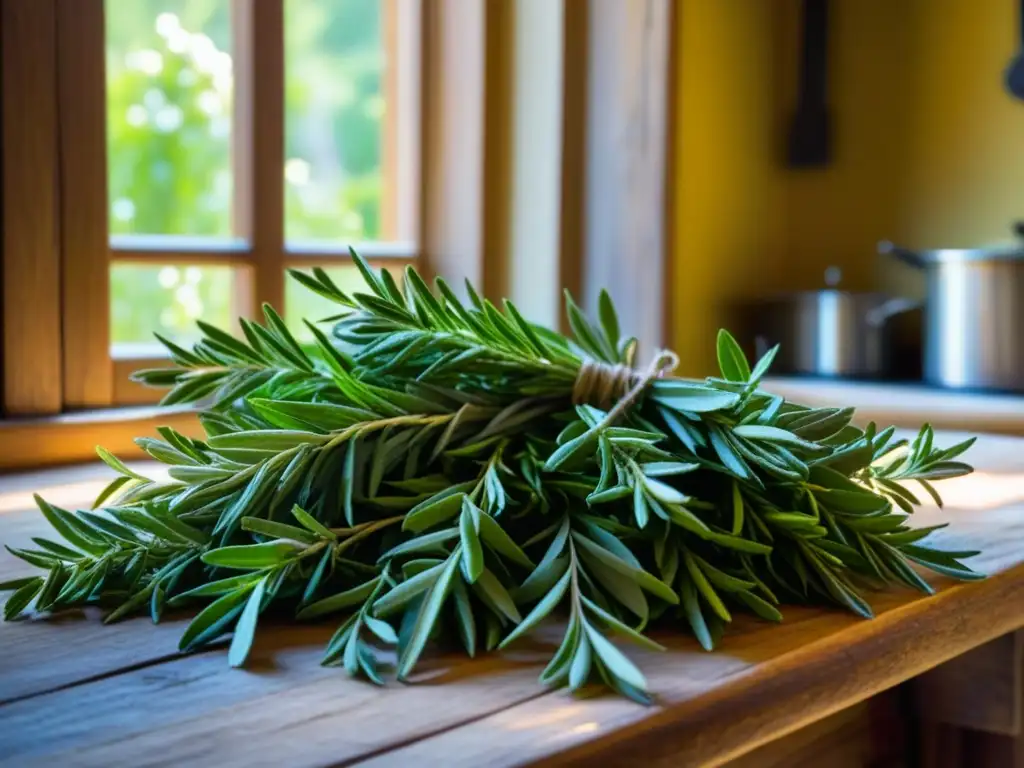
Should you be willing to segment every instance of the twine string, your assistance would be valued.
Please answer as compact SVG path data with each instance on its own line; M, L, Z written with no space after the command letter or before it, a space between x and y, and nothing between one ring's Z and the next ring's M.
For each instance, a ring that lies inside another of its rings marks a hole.
M581 366L575 381L572 394L572 404L590 404L605 410L611 407L603 422L607 425L612 423L637 402L652 381L672 372L679 363L678 356L670 350L660 350L645 371L639 371L621 363L613 364L591 359L585 360Z

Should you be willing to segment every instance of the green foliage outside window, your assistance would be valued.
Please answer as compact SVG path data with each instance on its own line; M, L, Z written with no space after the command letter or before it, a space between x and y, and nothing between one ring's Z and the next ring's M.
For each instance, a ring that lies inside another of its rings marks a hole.
M233 95L231 4L228 0L107 0L107 98L110 225L111 235L171 235L225 237L233 235L232 123ZM381 128L384 117L380 3L369 0L286 0L286 163L286 232L289 240L361 241L381 238ZM117 266L112 271L112 342L148 342L154 329L180 339L189 337L197 317L224 325L238 309L232 306L231 271L221 268L173 268Z

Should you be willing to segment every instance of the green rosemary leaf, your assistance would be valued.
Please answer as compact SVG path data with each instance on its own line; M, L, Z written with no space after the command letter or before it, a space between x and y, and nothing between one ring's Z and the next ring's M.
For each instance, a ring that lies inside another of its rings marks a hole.
M752 592L748 591L741 591L736 593L736 596L750 608L759 617L768 621L777 622L783 621L783 614L773 605Z
M617 349L619 344L620 332L619 320L613 303L610 296L606 290L602 289L599 294L598 301L598 312L602 329L604 334L605 340L611 349Z
M438 578L447 561L420 572L400 583L373 603L373 614L379 617L385 617L407 605L429 589Z
M292 508L292 514L300 524L317 538L332 541L337 540L337 535L332 531L314 518L299 506L295 504Z
M308 605L297 613L296 618L303 620L317 617L342 610L362 603L370 597L378 587L381 577L377 577L343 592L335 594L321 600Z
M439 570L437 576L429 587L418 613L408 641L404 645L398 663L397 675L400 680L406 679L418 660L432 631L449 592L453 578L457 570L460 553L458 547Z
M450 519L460 512L466 495L461 489L453 491L454 487L435 495L414 507L406 516L402 526L403 530L417 533L446 521Z
M228 655L229 664L233 667L239 667L243 665L249 654L254 637L257 621L262 608L266 583L266 578L258 581L250 593L246 605L235 626L233 636Z
M744 354L733 336L723 329L718 332L717 343L717 349L718 363L723 377L729 381L746 382L751 378L751 370Z
M651 384L651 397L660 405L678 412L689 413L709 413L731 409L739 403L740 397L737 393L719 390L701 385L663 379L655 381Z
M188 626L179 641L179 650L188 651L214 639L227 630L228 626L238 617L254 585L245 585L220 597L201 611Z
M544 596L527 615L500 644L499 648L505 647L532 630L558 606L567 592L570 582L571 574L567 569L565 572Z
M677 604L680 600L671 588L644 570L633 565L618 557L589 539L573 531L572 539L580 548L581 555L633 579L644 590L672 604Z
M564 684L568 678L569 670L573 660L581 631L579 618L576 612L572 612L562 642L547 666L542 672L539 679L540 683L546 685Z
M485 567L476 582L472 584L473 589L489 607L492 611L503 616L515 624L521 622L522 618L510 594L494 574Z
M591 624L584 624L587 637L592 645L595 652L611 674L632 688L642 692L646 692L647 682L636 666L620 651L598 631Z
M598 560L590 560L590 573L594 578L614 600L627 609L639 619L642 627L647 623L649 616L649 606L644 593L635 581Z
M476 582L484 568L484 559L483 550L480 543L475 517L479 516L480 512L467 498L463 496L460 520L460 537L462 553L462 569L467 583L471 584Z
M643 474L649 478L687 474L699 469L701 465L694 463L664 461L660 462L653 462L642 464L640 468Z
M242 517L241 526L243 530L251 532L274 539L292 539L300 542L313 543L319 539L307 529L260 518L248 517Z
M696 454L698 448L706 446L706 442L702 433L674 414L671 410L664 408L659 408L659 415L671 432L686 448L690 454Z
M544 464L545 471L552 472L570 464L574 458L578 460L587 458L588 455L592 455L596 450L600 432L592 429L560 446L557 450L553 452Z
M455 612L458 624L458 628L461 639L468 655L473 658L476 654L477 640L477 629L468 592L463 582L456 579L453 583L453 591L455 607Z
M726 469L738 478L745 480L753 477L752 473L746 463L730 445L720 428L712 425L709 432L711 445Z
M634 515L637 526L641 530L645 528L649 521L650 513L643 483L637 482L633 490L633 501Z
M4 619L9 621L20 615L44 587L45 580L41 577L34 577L25 580L7 600L4 606Z
M281 539L257 544L229 546L205 552L201 558L204 563L218 567L240 569L255 569L278 565L286 561L304 548L299 542Z
M192 589L175 596L171 601L172 604L179 604L196 597L218 596L245 586L253 584L261 578L260 572L249 572L199 585Z
M494 518L484 513L479 513L479 534L484 543L493 550L507 559L526 568L535 568L534 564L530 559Z
M590 675L592 660L592 647L586 633L581 633L578 638L572 661L569 668L568 685L571 691L577 691L586 683Z
M688 551L684 551L683 560L692 582L711 608L722 620L727 622L731 621L731 615L709 581L702 567L702 563Z
M146 481L147 478L130 469L118 458L104 448L97 446L95 451L101 460L117 473L131 479Z

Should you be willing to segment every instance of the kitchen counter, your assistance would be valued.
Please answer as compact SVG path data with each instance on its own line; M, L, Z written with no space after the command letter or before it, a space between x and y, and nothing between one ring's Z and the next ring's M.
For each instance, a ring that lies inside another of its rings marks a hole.
M658 704L646 708L607 694L582 698L540 688L536 677L560 632L550 626L511 652L468 660L457 654L428 658L413 684L375 687L318 665L322 648L334 626L262 626L247 670L230 670L223 646L185 657L175 651L185 619L168 620L155 627L142 617L113 627L101 626L96 612L0 624L0 763L15 765L347 765L358 763L461 766L563 763L595 758L603 765L636 764L694 765L721 764L840 711L1024 625L1024 438L984 435L965 458L977 467L975 475L942 483L947 508L924 507L915 517L918 524L953 523L935 537L945 547L984 551L968 563L990 577L968 585L935 576L938 594L928 599L900 589L871 597L878 616L867 622L835 609L788 608L779 627L740 616L717 652L704 654L684 632L655 632L668 652L629 651L648 678ZM31 489L68 505L88 501L107 473L89 467L0 479L0 539L15 546L46 530L40 514L26 510ZM3 552L0 580L25 572L25 566ZM959 436L939 434L935 440L950 443Z
M862 424L873 420L880 426L896 425L913 429L926 422L937 428L1024 436L1024 394L991 394L940 389L913 383L860 382L808 377L766 377L761 384L765 390L782 395L790 401L813 406L851 406L857 409L856 421Z

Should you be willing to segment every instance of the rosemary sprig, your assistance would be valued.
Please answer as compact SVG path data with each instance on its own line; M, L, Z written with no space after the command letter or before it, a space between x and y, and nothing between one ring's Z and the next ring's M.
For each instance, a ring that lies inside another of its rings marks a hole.
M157 622L168 605L196 611L180 642L189 651L233 632L229 662L244 664L261 615L270 608L307 620L340 617L323 662L381 683L378 645L398 647L397 677L408 678L431 641L460 643L470 655L514 642L556 612L566 617L564 637L540 681L576 689L595 680L639 701L650 700L644 676L607 637L617 635L653 650L660 647L642 633L651 622L688 628L709 651L738 610L780 622L782 602L832 603L869 617L868 591L896 582L931 591L916 565L963 580L980 577L961 562L976 552L943 552L925 545L932 528L913 528L909 516L920 501L907 484L915 483L940 502L932 482L972 471L958 459L974 441L938 449L927 425L910 445L885 428L852 426L853 409L804 407L760 389L775 350L751 367L732 336L718 335L719 375L700 382L630 373L637 342L622 336L611 299L602 293L595 324L567 297L571 339L529 323L509 301L499 310L467 285L465 303L440 279L433 292L411 268L402 286L353 254L367 291L347 295L321 269L292 277L340 306L332 337L312 324L313 344L301 345L270 307L261 323L242 321L243 339L201 323L202 339L190 350L164 340L175 367L137 372L136 381L169 389L164 403L198 403L206 437L196 440L166 428L137 444L168 468L169 481L153 481L99 449L115 476L91 510L70 512L36 499L61 541L37 538L35 548L10 551L46 573L9 582L5 618L85 604L108 606L107 621L146 609Z

